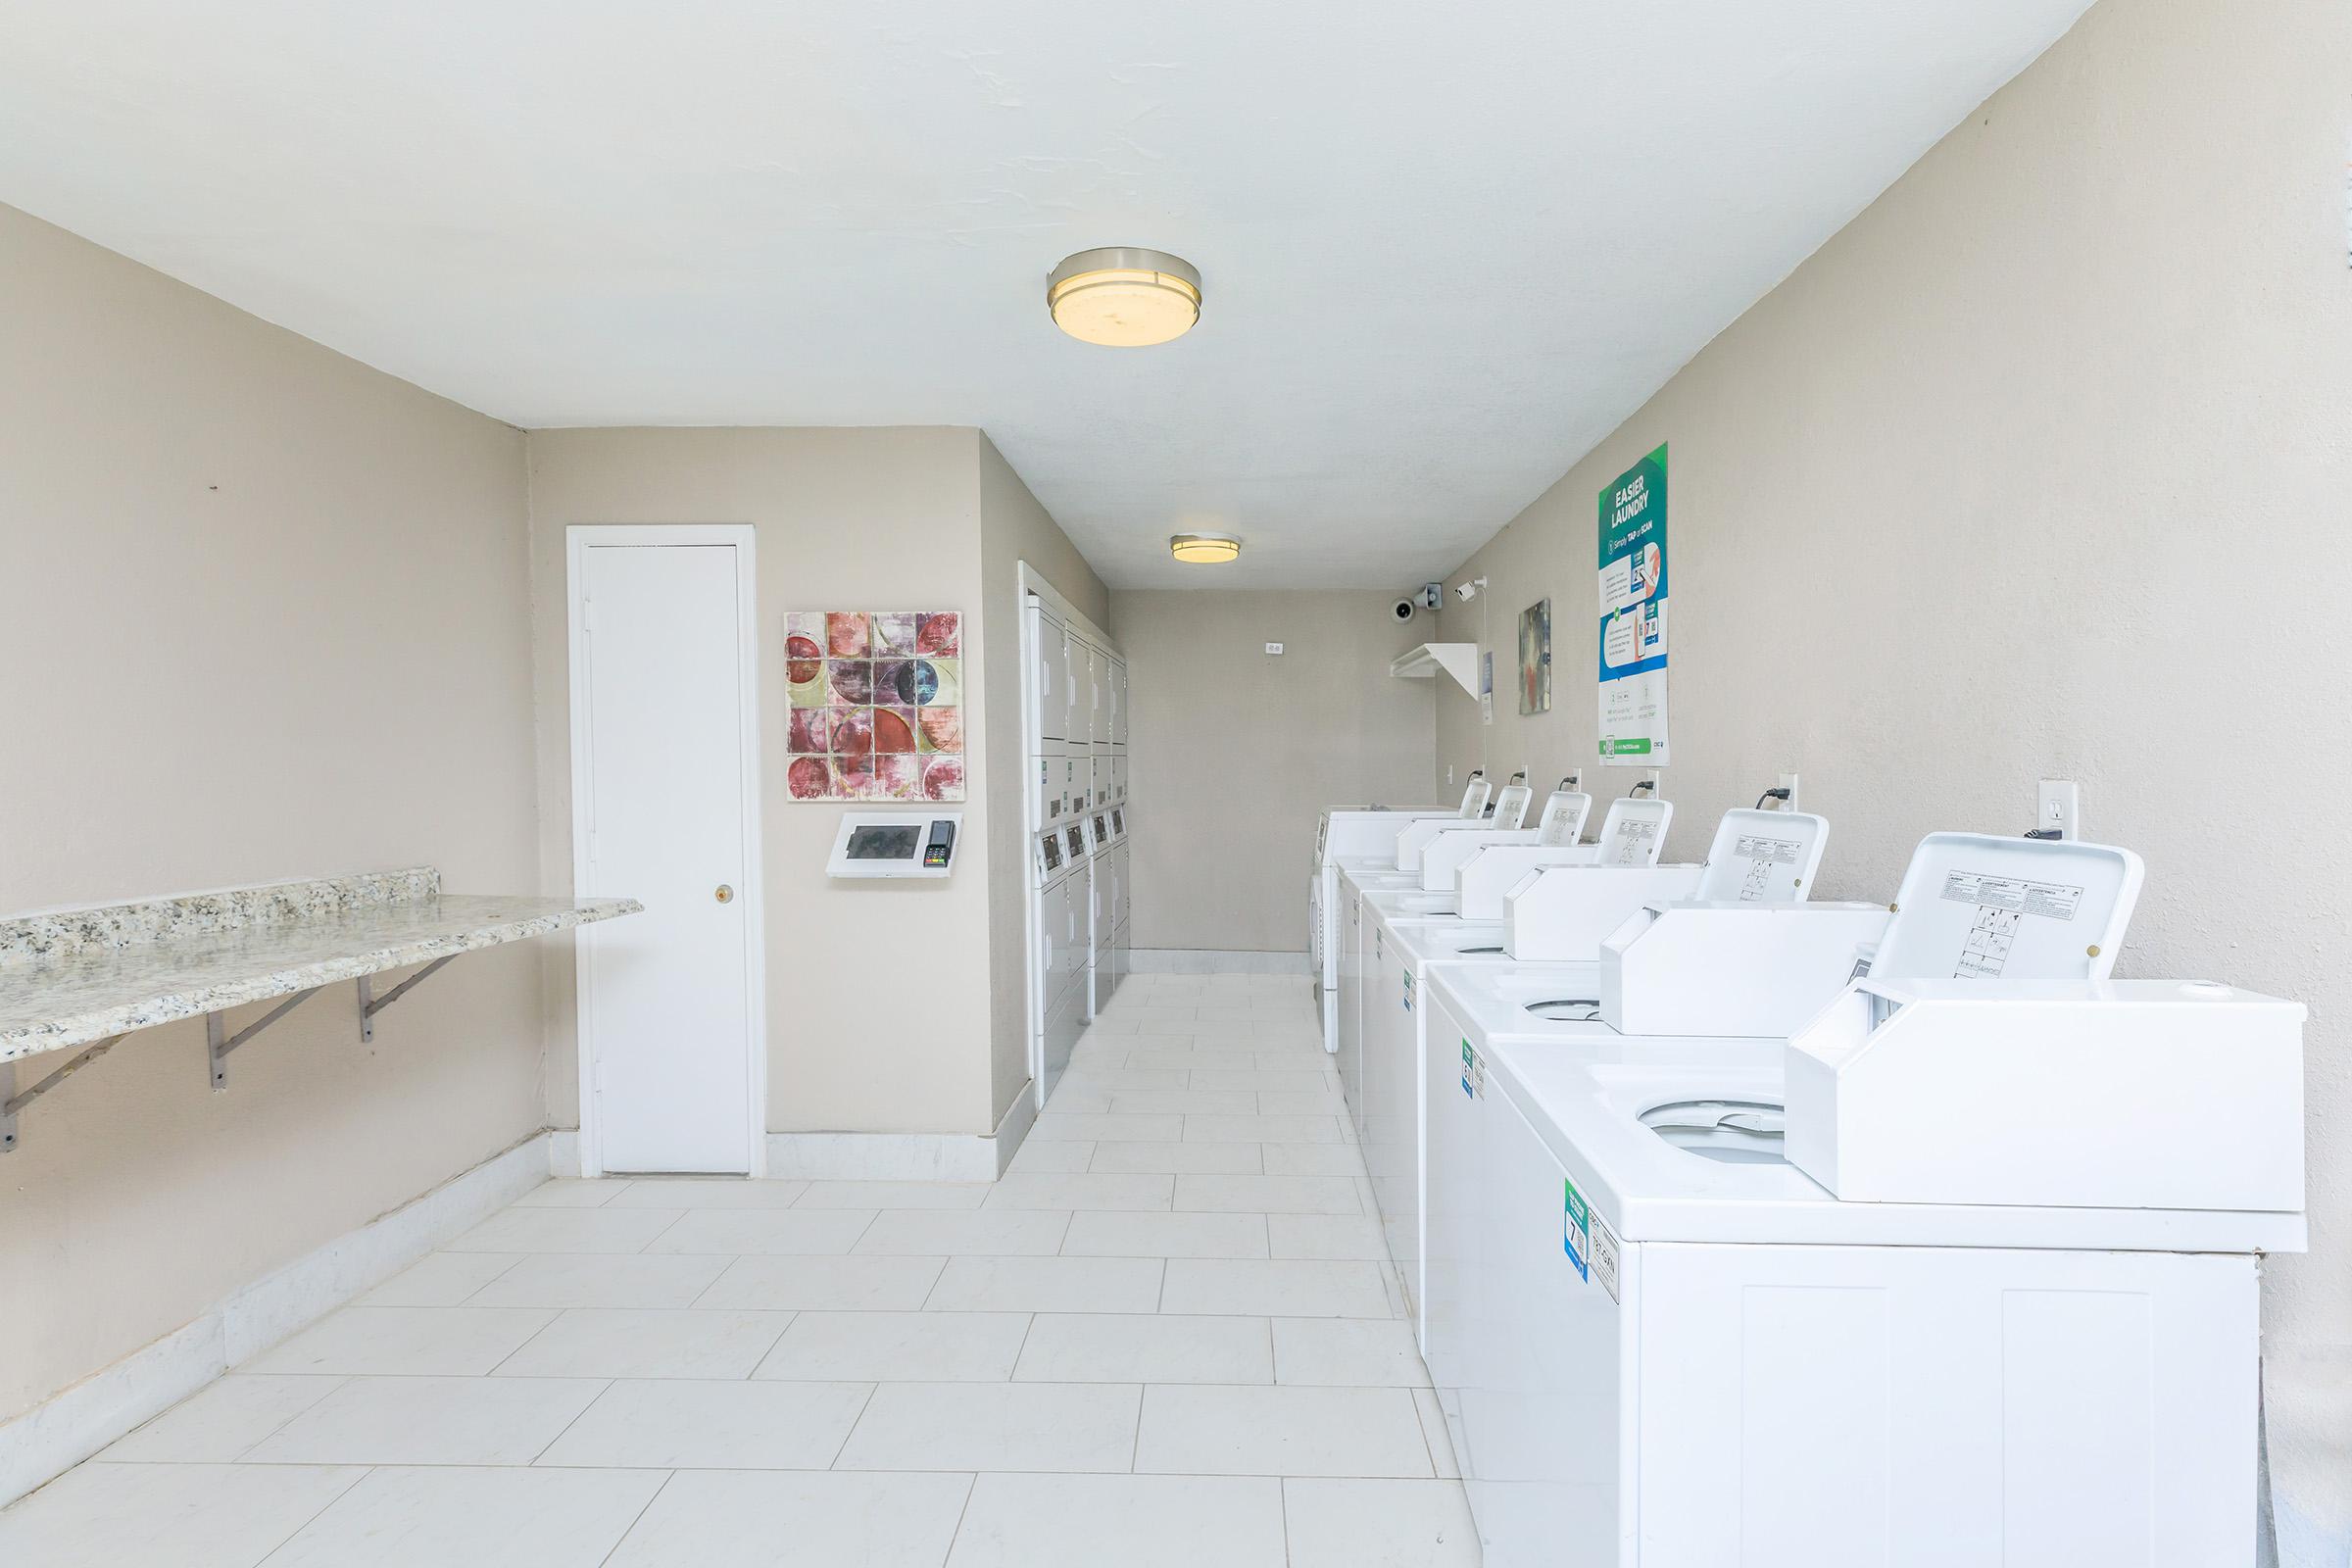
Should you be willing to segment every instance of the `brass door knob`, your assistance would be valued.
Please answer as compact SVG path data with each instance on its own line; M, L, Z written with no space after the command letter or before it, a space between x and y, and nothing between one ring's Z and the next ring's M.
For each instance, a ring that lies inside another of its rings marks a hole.
M734 891L730 885L720 884L714 891L714 898L716 902L723 905L731 902L734 896Z

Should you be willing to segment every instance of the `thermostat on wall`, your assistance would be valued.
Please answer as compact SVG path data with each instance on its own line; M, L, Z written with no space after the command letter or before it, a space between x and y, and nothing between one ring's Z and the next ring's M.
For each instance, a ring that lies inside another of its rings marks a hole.
M961 812L850 812L843 815L827 870L834 877L946 877L952 872L961 821Z

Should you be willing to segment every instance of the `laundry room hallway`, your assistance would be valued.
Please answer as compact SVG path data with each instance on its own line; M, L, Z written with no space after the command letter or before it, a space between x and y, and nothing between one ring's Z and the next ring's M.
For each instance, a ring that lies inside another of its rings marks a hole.
M1476 1539L1370 1200L1363 1167L1301 976L1137 974L1091 1027L1006 1176L993 1184L668 1179L556 1181L114 1445L0 1516L0 1561L113 1568L433 1564L438 1568L1441 1568L1478 1563Z

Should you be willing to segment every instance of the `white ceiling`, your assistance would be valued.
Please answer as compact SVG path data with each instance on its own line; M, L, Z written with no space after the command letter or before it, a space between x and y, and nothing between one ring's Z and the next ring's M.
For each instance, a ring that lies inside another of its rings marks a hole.
M1456 564L2082 12L2088 0L1207 0L1115 8L1037 0L410 0L373 4L296 0L13 0L0 23L0 197L354 357L516 424L971 424L983 426L1111 583L1405 588ZM1105 244L1152 245L1188 257L1205 275L1201 326L1165 348L1105 351L1061 337L1043 312L1043 276L1066 252ZM1165 559L1175 529L1230 529L1249 541L1240 565L1208 574Z

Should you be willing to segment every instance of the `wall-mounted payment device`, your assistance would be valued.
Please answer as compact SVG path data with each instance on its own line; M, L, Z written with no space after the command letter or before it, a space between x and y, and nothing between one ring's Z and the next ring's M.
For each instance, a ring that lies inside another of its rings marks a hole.
M960 829L962 812L882 812L845 811L827 868L830 876L869 878L947 877L953 871Z

